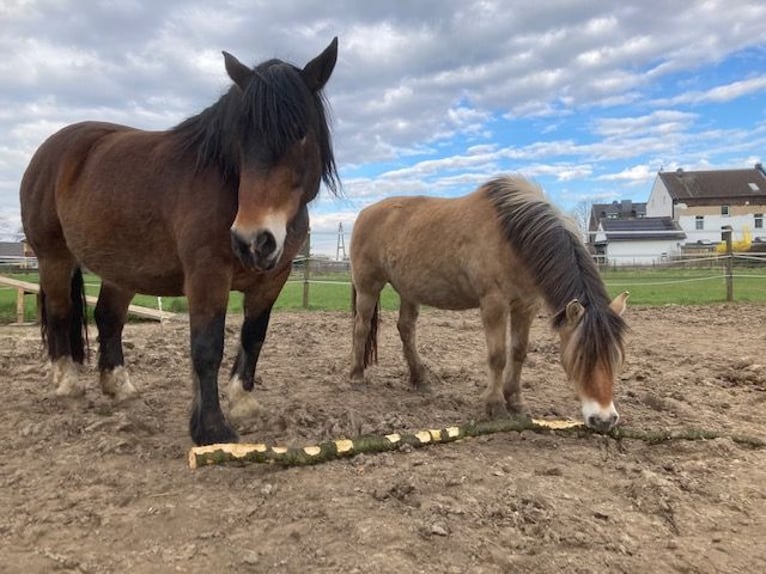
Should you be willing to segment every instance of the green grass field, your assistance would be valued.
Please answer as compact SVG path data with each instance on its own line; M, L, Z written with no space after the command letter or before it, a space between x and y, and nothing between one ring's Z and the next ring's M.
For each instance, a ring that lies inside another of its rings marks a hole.
M693 269L653 268L626 270L605 269L601 274L610 293L613 297L625 289L631 292L630 304L639 305L686 304L706 304L726 301L726 286L722 269L717 267ZM350 296L349 275L338 273L311 277L319 283L310 283L309 310L350 311ZM738 302L766 302L766 268L739 267L734 269L734 300ZM303 279L296 274L293 279L286 285L275 306L275 311L290 311L303 309ZM15 321L16 293L14 289L0 288L0 324ZM167 297L162 299L162 310L173 312L185 312L188 306L184 297ZM391 287L387 286L382 295L382 308L392 311L398 307L398 297ZM242 297L241 293L232 292L229 304L229 313L242 313ZM148 307L158 308L157 297L137 295L132 303ZM85 278L87 294L98 295L99 278L88 274ZM27 295L25 303L26 320L33 320L35 316L35 296ZM8 275L14 278L35 283L39 280L36 273L18 273Z

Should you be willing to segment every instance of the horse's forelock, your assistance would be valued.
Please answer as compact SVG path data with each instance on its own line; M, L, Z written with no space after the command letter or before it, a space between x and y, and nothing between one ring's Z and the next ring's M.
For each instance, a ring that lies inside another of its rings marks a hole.
M562 349L562 364L570 379L581 385L593 381L596 370L600 368L608 380L613 381L617 374L624 358L624 334L626 327L622 318L609 308L602 309L589 306L578 323L569 335L565 349Z
M337 193L339 184L326 109L327 103L322 93L312 93L303 81L299 68L279 60L270 60L255 67L250 81L242 93L235 85L215 103L202 112L186 120L174 128L181 150L195 150L197 157L196 169L200 170L216 164L228 180L237 180L242 170L240 165L242 145L248 148L245 153L263 166L270 167L284 155L292 145L311 133L317 139L322 165L322 179L333 193Z

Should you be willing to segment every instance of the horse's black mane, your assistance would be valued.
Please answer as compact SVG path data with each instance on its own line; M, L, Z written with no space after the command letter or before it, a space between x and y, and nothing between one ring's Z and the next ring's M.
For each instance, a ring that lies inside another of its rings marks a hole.
M319 147L322 164L322 180L333 193L338 193L338 180L326 110L326 102L321 92L312 93L304 83L299 69L279 60L273 59L256 66L244 93L235 85L215 103L198 114L187 119L171 130L178 138L180 150L196 152L196 170L217 166L227 181L237 181L240 174L240 149L262 167L271 167L286 153L290 146L309 134L313 134Z

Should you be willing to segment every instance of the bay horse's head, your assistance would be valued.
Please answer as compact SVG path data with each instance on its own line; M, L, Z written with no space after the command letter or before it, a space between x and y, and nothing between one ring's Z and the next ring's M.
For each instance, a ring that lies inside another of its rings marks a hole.
M238 99L238 105L231 110L239 116L231 119L237 134L233 152L238 154L238 210L230 229L232 249L245 267L266 270L273 268L281 257L289 228L296 216L318 194L320 182L324 181L332 191L336 191L337 175L323 99L321 91L333 71L337 57L337 37L325 50L301 69L279 60L269 60L251 69L241 63L232 55L224 52L226 71L234 83L230 96Z
M599 308L594 305L584 306L576 299L569 302L563 312L564 317L559 331L561 342L561 363L568 376L573 382L581 403L584 422L589 427L602 432L610 431L618 423L619 415L613 403L613 392L615 381L623 362L624 357L623 340L624 324L621 317L626 308L629 292L624 292L619 295L607 306Z

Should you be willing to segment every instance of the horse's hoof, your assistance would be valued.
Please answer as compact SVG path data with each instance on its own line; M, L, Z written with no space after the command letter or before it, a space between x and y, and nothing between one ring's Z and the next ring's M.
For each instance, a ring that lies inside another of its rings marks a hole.
M120 366L112 370L106 370L101 372L100 379L101 388L104 395L108 396L117 402L125 401L136 397L140 394L130 380L126 369Z
M349 378L349 383L350 387L354 390L363 390L367 387L367 382L364 374L352 374Z
M222 443L235 443L239 441L239 435L226 423L214 427L205 429L192 430L192 438L196 445L201 446Z
M71 358L61 358L51 364L51 377L55 390L55 396L63 398L81 398L85 393L85 388L80 380L78 367L72 362Z
M262 412L262 408L251 391L237 397L236 401L229 400L229 418L234 424L239 425L248 423L259 416Z
M82 398L85 394L85 388L81 384L77 383L67 383L58 385L55 390L55 395L60 398Z
M486 406L486 412L489 417L493 419L501 418L505 418L509 417L509 411L504 403L488 403Z
M507 402L506 405L508 413L513 416L518 416L528 418L531 416L531 412L525 403L521 402Z

